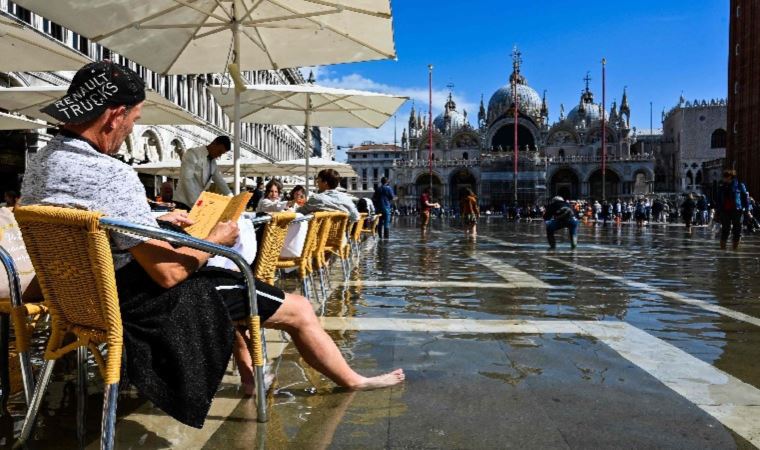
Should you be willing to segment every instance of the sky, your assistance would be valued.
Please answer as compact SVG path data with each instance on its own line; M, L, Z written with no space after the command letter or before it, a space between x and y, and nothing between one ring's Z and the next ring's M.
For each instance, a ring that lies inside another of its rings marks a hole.
M428 109L428 63L433 65L433 115L441 114L451 84L454 99L460 112L466 110L471 123L475 123L481 94L487 107L490 96L507 82L512 69L511 54L515 44L522 53L522 73L540 96L546 89L551 123L558 119L561 102L567 114L578 103L587 71L592 79L590 87L599 103L602 95L601 59L607 59L607 109L613 100L619 101L626 86L632 113L631 126L646 132L650 127L650 105L652 101L654 129L660 128L661 110L673 108L682 93L687 100L725 98L727 93L728 29L729 0L638 0L630 2L598 1L539 0L515 2L511 0L472 0L468 2L449 0L391 0L397 59L312 68L320 85L404 95L412 98L397 113L395 130L398 141L407 123L412 102L425 114ZM394 140L394 121L393 117L380 129L334 129L334 145L342 147L361 144L364 140L391 144ZM345 161L345 148L337 151L336 160Z

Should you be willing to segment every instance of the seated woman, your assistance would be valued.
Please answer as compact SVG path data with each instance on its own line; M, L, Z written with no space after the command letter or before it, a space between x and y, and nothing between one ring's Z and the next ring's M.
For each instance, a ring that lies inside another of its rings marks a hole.
M300 185L296 185L291 191L287 199L291 201L294 208L297 208L304 205L307 201L307 197L306 192L304 187Z
M291 208L294 203L286 200L281 200L281 196L283 188L282 184L279 180L273 179L267 183L265 190L265 196L260 200L256 209L257 213L281 212Z
M235 333L232 321L247 318L247 293L240 273L221 269L203 268L211 255L201 251L184 247L175 248L167 242L113 232L110 237L124 335L125 367L128 379L149 400L176 419L190 426L202 427L233 350L247 391L254 391L252 366L243 335ZM131 70L107 60L86 65L76 73L65 97L43 109L62 124L59 133L39 152L28 166L23 183L21 201L23 205L44 204L100 211L109 216L152 227L158 227L145 198L145 190L132 167L110 156L117 152L140 116L145 94L143 80ZM352 370L331 338L323 329L308 300L256 281L257 303L263 326L288 332L305 361L337 384L355 390L379 388L398 384L405 378L401 369L375 377L367 378ZM235 222L219 222L206 239L216 244L231 246L240 232ZM185 212L174 212L161 217L179 226L191 224ZM102 98L102 79L108 80L110 97Z

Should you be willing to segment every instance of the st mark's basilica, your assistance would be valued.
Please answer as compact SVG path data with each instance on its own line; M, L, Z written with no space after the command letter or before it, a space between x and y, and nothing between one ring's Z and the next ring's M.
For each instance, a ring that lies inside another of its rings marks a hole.
M481 205L497 209L514 202L514 126L518 127L518 157L517 196L520 204L542 203L551 196L561 195L569 199L602 199L602 105L596 102L594 93L589 89L589 77L576 105L566 115L561 105L558 122L550 123L546 92L541 97L521 73L521 54L516 48L513 53L513 70L507 83L493 93L486 108L481 98L476 127L470 124L466 112L460 112L450 93L444 111L433 120L432 196L448 206L456 206L460 190L468 186L478 195ZM605 118L607 155L606 198L627 198L652 192L655 159L653 154L640 151L630 127L630 107L627 94L624 90L620 106L613 102ZM394 162L393 176L400 205L415 205L423 189L430 185L429 154L429 131L420 113L412 109L407 127L402 134L403 157ZM514 118L515 99L513 88L517 91L517 125Z

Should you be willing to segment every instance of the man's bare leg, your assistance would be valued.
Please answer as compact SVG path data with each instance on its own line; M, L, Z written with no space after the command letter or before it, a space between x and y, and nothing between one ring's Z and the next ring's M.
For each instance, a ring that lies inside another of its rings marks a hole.
M322 327L315 314L312 306L307 299L301 296L287 293L284 301L273 316L263 323L265 327L283 330L289 333L300 353L306 362L340 386L355 390L363 390L387 387L401 383L405 377L402 369L397 369L386 374L374 377L364 377L355 372L348 364L335 343Z
M235 340L233 344L233 355L237 364L238 370L240 374L241 382L245 395L252 396L255 390L254 383L254 378L252 368L252 361L248 345L248 340L240 329L235 329Z

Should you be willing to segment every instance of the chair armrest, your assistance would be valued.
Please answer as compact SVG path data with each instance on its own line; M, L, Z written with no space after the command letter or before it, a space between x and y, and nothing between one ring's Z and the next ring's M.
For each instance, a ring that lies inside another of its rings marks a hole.
M104 217L100 219L101 226L105 229L140 236L147 237L203 251L215 255L223 256L231 260L238 267L245 278L248 290L249 306L251 315L258 316L258 312L256 299L255 280L252 270L242 255L230 248L190 236L172 231L151 227L113 218Z
M11 305L14 308L22 305L21 298L22 293L21 291L20 278L16 267L10 254L0 245L0 262L3 265L8 278L11 304Z
M290 224L296 223L305 222L311 221L314 217L311 213L310 215L306 215L302 217L297 218L291 221Z

